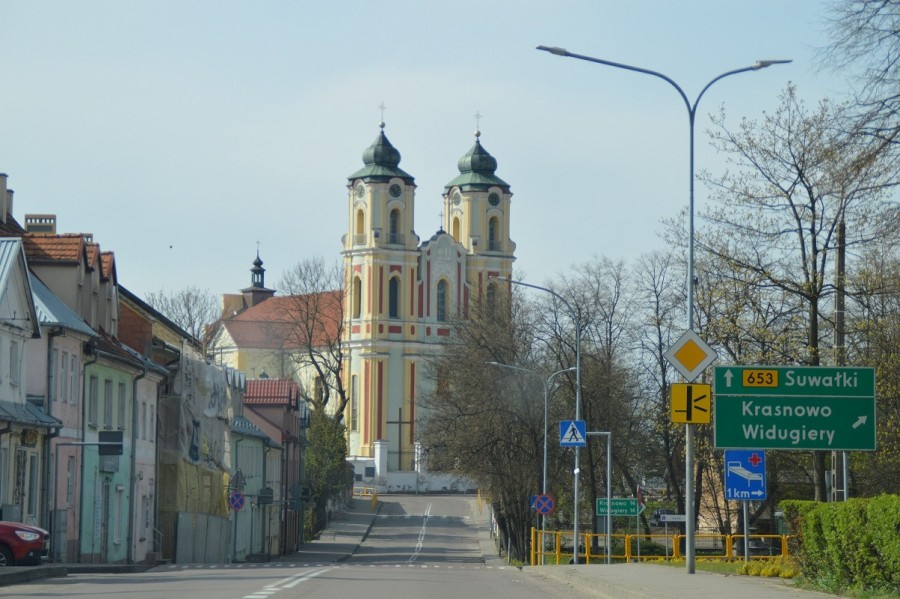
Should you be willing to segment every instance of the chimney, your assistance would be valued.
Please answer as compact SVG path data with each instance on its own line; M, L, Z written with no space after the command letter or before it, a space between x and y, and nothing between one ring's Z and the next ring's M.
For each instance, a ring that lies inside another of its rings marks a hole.
M25 214L25 229L30 233L56 235L56 214Z
M7 180L8 176L4 173L0 173L0 222L5 223L7 222L7 216L11 211L11 192L8 197L7 186Z

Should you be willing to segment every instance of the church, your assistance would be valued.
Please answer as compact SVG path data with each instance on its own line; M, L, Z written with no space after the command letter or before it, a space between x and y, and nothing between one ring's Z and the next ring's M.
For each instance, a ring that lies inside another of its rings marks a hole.
M384 491L456 490L463 482L428 473L417 443L417 420L422 417L419 401L434 389L433 375L428 372L427 358L452 336L452 320L466 317L473 301L491 301L505 290L505 284L490 277L511 277L516 245L510 238L511 186L496 175L497 160L483 148L477 129L473 146L457 161L458 173L444 186L441 228L423 241L415 231L416 179L400 167L401 153L388 141L382 121L377 138L362 154L363 166L347 178L347 228L342 243L344 281L341 337L343 386L349 396L344 416L348 434L348 455L355 468L358 483ZM252 286L225 303L232 320L224 317L214 352L219 361L244 370L252 379L266 368L266 376L294 377L308 395L317 382L305 380L304 372L287 373L276 364L264 366L251 356L253 350L259 358L297 350L276 339L263 340L278 311L271 308L282 299L265 287L258 255L254 265ZM235 307L234 299L243 297L242 306Z

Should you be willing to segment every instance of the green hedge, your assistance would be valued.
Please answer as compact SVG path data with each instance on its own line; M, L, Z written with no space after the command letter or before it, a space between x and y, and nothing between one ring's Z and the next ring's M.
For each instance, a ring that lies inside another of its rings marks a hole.
M845 588L900 589L900 495L884 495L874 498L856 499L835 503L819 503L808 501L784 501L780 504L794 542L790 552L797 557L804 576L829 588Z

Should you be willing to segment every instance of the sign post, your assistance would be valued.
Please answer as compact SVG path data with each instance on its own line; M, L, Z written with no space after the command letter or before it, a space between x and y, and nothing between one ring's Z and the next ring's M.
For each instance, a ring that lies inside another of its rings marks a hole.
M717 366L715 370L715 430L714 439L716 448L745 448L800 450L876 450L874 369L846 367Z

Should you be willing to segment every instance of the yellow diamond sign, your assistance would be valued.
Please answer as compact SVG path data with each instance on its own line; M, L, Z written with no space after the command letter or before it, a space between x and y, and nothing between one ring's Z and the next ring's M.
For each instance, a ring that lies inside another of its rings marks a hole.
M692 330L687 330L666 352L664 356L684 377L689 383L694 381L717 357L715 351L709 346Z

